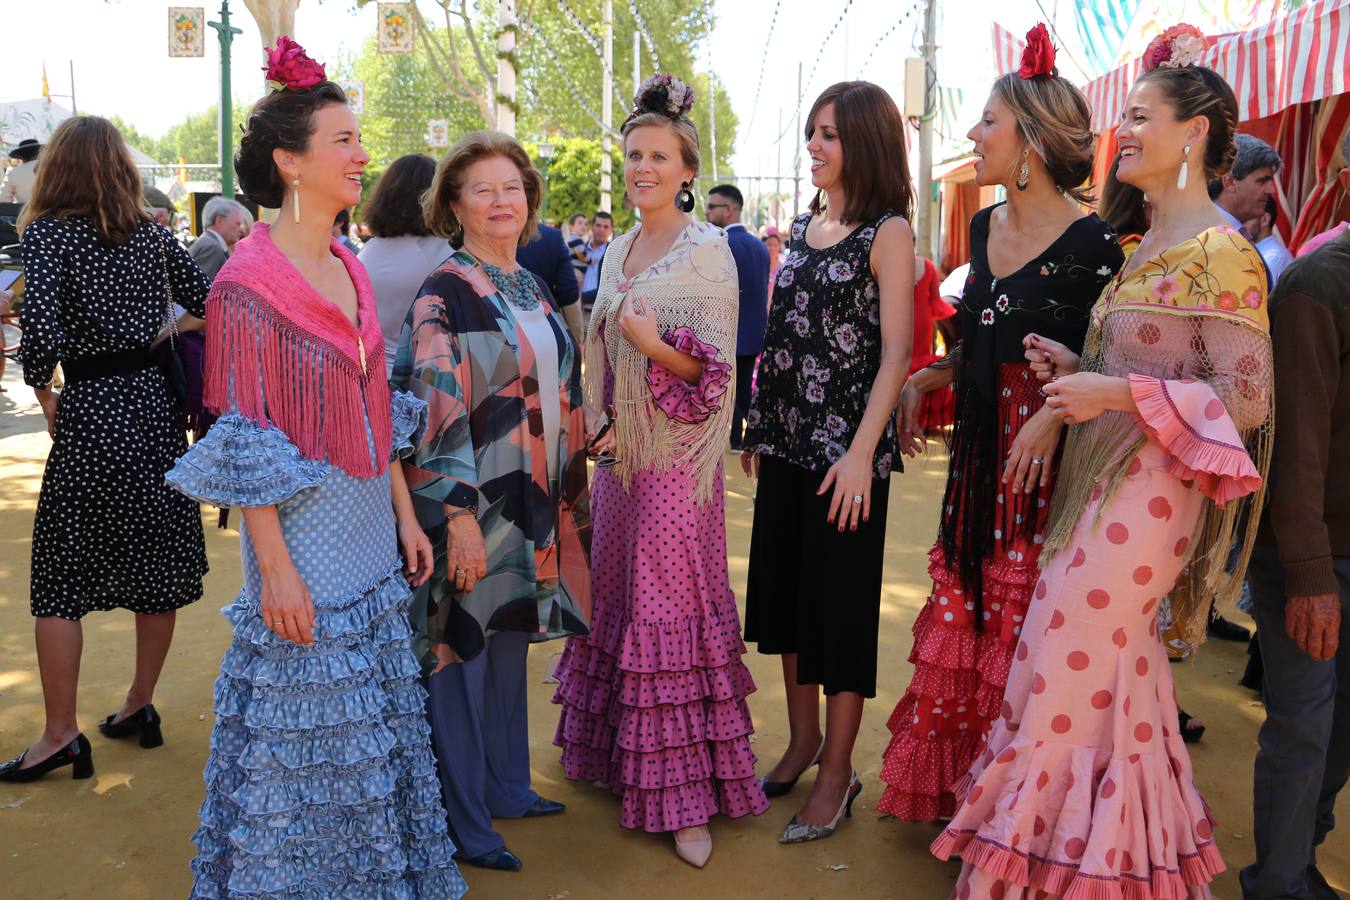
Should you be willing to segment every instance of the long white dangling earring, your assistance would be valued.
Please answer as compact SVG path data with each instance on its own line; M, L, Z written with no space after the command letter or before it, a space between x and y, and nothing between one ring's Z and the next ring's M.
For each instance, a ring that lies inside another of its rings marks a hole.
M294 223L298 225L301 220L300 201L299 188L300 182L297 176L292 180L293 192L293 201Z
M1185 145L1183 152L1183 160L1181 165L1177 182L1177 186L1178 190L1184 190L1188 182L1188 160L1191 149L1190 145Z

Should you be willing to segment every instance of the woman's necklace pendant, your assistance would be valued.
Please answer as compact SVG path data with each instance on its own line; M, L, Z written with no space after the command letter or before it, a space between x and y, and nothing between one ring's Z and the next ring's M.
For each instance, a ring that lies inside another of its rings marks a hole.
M363 376L366 372L366 354L362 337L358 334L358 352L360 369Z

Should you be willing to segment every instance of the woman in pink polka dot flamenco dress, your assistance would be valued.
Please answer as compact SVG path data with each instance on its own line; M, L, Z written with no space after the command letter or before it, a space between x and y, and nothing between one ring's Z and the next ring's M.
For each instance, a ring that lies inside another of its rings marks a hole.
M956 786L962 805L932 848L941 859L960 854L964 864L954 894L957 898L1065 898L1069 900L1139 900L1210 897L1209 883L1225 868L1213 838L1215 823L1194 782L1192 768L1178 728L1175 690L1156 624L1158 599L1167 593L1185 611L1232 603L1240 590L1247 552L1232 569L1225 566L1236 534L1249 552L1270 446L1272 379L1264 273L1258 251L1226 224L1206 195L1205 180L1223 173L1232 161L1236 102L1230 88L1209 69L1183 64L1152 69L1135 82L1117 138L1122 151L1118 178L1145 191L1154 205L1153 228L1098 302L1081 360L1060 346L1034 352L1053 413L1072 425L1051 511L1040 577L1011 671L1001 714L969 776ZM1184 42L1171 56L1192 52Z
M1005 186L1009 202L979 211L970 224L972 259L959 310L963 342L949 358L913 374L902 393L901 410L907 434L919 435L924 400L951 383L956 387L956 419L950 441L951 459L938 539L930 554L931 595L913 626L912 681L887 722L893 737L885 753L881 776L886 785L877 810L907 821L935 821L955 811L954 784L967 772L1002 704L1005 684L1039 573L1039 552L1047 519L1063 426L1049 411L1025 357L1024 338L1031 332L1081 351L1091 306L1124 260L1110 226L1096 215L1084 215L1075 201L1091 171L1095 145L1086 101L1076 87L1045 69L1045 59L996 81L981 120L968 135L975 145L977 183ZM1032 34L1028 56L1049 39Z
M740 622L728 576L723 494L723 456L730 425L738 292L735 267L724 231L688 217L699 160L697 133L687 114L693 91L677 79L659 74L645 84L624 127L626 189L643 213L640 226L614 240L606 254L587 342L585 377L587 410L605 409L609 427L598 423L592 448L599 456L591 494L593 619L590 636L570 638L559 668L555 702L562 706L556 736L566 777L605 784L622 799L620 825L650 832L674 832L677 854L701 868L713 850L707 823L719 813L734 817L765 812L769 803L754 776L753 727L745 697L756 689L742 658Z

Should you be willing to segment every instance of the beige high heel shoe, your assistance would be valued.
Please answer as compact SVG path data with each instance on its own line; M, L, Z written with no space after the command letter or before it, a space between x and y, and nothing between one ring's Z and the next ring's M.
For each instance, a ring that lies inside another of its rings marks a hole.
M676 854L692 866L700 869L705 866L712 853L712 841L710 831L707 826L703 826L704 836L697 839L684 841L680 840L680 834L694 829L685 829L674 834Z

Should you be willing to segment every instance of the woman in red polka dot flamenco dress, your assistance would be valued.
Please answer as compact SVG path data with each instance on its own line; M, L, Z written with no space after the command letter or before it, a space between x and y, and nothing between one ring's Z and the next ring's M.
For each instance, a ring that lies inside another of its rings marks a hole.
M1184 64L1154 68L1135 82L1117 138L1122 150L1118 178L1145 191L1154 205L1153 225L1130 262L1097 303L1081 362L1061 347L1033 367L1047 382L1048 406L1071 427L1042 556L1042 572L1008 680L1002 712L970 774L956 787L963 803L932 849L942 859L959 854L964 864L954 895L960 898L1060 898L1086 900L1210 897L1209 884L1225 867L1213 839L1214 821L1196 786L1178 722L1174 685L1156 625L1157 603L1165 593L1185 612L1233 602L1239 592L1247 553L1232 569L1225 566L1236 534L1250 551L1269 457L1272 381L1264 273L1257 250L1226 224L1208 198L1204 184L1231 164L1237 108L1231 89L1211 70ZM1198 55L1206 45L1196 31L1172 32L1163 59Z
M977 183L1005 185L1009 202L980 211L971 222L972 264L960 307L962 344L945 360L913 374L902 393L901 406L906 434L921 435L922 401L955 381L956 417L940 533L929 559L934 589L914 625L913 678L887 723L893 735L880 773L886 787L877 809L907 821L933 821L951 815L957 805L952 788L973 763L984 735L998 714L1013 654L1031 601L1063 427L1048 409L1026 358L1025 338L1033 332L1076 351L1081 350L1092 305L1124 260L1111 227L1096 215L1084 215L1075 200L1091 171L1094 147L1087 102L1075 87L1048 71L1043 57L996 81L980 123L968 135L975 144ZM1032 32L1028 55L1049 45L1043 26Z

